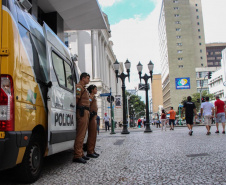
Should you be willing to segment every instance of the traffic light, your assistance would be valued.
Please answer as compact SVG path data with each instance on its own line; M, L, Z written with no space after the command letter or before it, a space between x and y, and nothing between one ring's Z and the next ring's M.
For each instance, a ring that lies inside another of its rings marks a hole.
M197 99L197 103L200 103L200 99Z
M208 72L208 79L211 79L212 75L212 72Z
M201 102L205 102L205 97L203 96L201 100L203 101Z

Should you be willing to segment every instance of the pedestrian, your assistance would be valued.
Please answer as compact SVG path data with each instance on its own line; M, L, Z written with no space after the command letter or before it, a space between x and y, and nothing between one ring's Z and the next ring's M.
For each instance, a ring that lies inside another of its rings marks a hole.
M97 101L95 95L96 93L97 95L97 87L95 85L91 85L86 89L88 90L90 94L89 98L90 104L90 117L88 126L88 130L87 147L87 155L85 156L92 158L96 158L100 155L95 152L95 148L97 135L97 124L96 120L98 108L97 105Z
M96 120L97 124L97 132L99 136L99 132L100 122L100 118L97 114Z
M162 109L161 118L161 129L163 132L163 127L165 127L165 132L166 130L166 120L167 122L166 118L166 114L164 109Z
M146 125L146 118L144 116L143 123L144 129Z
M138 122L138 128L141 128L141 125L142 121L139 117Z
M172 109L174 108L172 107L171 106L171 110L167 113L170 114L169 120L170 130L174 130L175 120L176 115L176 111Z
M160 120L158 118L156 121L156 128L160 128Z
M188 96L187 99L186 103L185 101L184 103L181 114L181 119L184 111L185 109L185 118L187 126L189 130L189 134L191 137L193 133L192 129L193 125L193 117L195 113L195 120L197 117L196 107L195 104L190 100L192 100L191 96Z
M216 127L217 129L215 133L219 133L218 123L220 122L222 123L222 127L223 129L222 133L225 134L225 103L221 100L220 99L218 95L216 96L216 100L214 104L215 106L215 111L216 123Z
M77 108L76 115L76 136L74 146L74 155L73 162L81 163L85 164L86 162L89 158L85 156L84 157L83 148L83 144L87 129L89 122L90 113L89 110L90 106L89 95L87 90L85 87L90 81L90 75L87 73L82 73L80 76L80 80L78 84L76 84L76 110Z
M105 124L105 131L109 130L109 126L110 118L107 114L106 112L105 115L103 119L103 120Z
M205 97L205 102L201 104L201 117L204 116L204 124L206 125L207 133L206 135L210 135L211 133L210 131L212 119L214 116L214 108L213 104L209 102L209 97Z

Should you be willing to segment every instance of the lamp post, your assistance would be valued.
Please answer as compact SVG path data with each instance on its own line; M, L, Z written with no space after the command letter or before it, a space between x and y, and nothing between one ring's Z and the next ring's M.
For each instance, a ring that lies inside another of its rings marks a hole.
M154 66L154 64L150 61L148 65L148 69L149 69L150 76L145 73L144 76L141 76L143 67L143 65L139 62L137 66L138 73L139 75L140 81L141 83L141 79L144 79L145 83L146 100L146 127L144 132L152 132L151 128L150 127L149 112L149 108L148 93L148 79L150 79L150 77L152 82L152 75Z
M129 134L130 132L128 131L128 127L126 117L126 102L125 85L125 79L127 76L129 80L130 74L130 70L131 64L128 60L128 58L125 63L125 67L127 71L127 74L124 74L123 72L119 75L118 76L119 66L120 64L119 63L116 59L116 62L114 64L115 74L116 72L117 83L119 77L122 81L122 87L123 103L123 129L121 133L122 134Z

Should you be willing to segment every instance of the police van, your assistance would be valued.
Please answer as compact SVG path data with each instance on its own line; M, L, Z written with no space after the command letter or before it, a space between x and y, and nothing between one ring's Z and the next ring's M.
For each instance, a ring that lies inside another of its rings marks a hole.
M8 169L17 166L19 176L27 182L33 182L37 180L41 171L44 156L48 156L59 152L73 148L76 131L76 108L75 85L78 81L78 75L76 63L73 60L67 47L45 23L41 26L26 10L26 6L30 3L26 0L0 0L0 84L1 87L0 92L0 170Z

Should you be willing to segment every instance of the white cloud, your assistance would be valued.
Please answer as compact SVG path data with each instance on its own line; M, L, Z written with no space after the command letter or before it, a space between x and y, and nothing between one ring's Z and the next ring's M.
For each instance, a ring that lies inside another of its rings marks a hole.
M159 48L158 39L158 20L160 12L160 4L159 2L154 11L145 19L141 20L139 16L136 16L136 18L126 19L121 21L117 24L111 26L112 36L112 40L114 44L113 49L117 57L118 61L123 62L128 58L131 63L131 83L127 83L127 89L133 89L137 86L139 82L139 78L138 73L136 67L139 61L143 64L143 74L148 72L147 65L151 59L154 64L154 73L160 73L159 52L158 53Z
M121 1L123 0L98 0L99 4L103 7L106 7L111 6L116 3Z
M226 13L225 9L226 7L226 1L224 0L202 0L202 4L203 14L204 23L205 37L206 43L215 42L226 42L226 23L225 25Z

